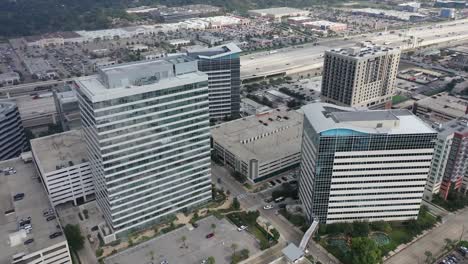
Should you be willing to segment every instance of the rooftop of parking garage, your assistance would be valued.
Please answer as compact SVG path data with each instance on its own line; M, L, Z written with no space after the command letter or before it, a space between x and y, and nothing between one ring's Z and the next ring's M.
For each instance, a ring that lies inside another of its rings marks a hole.
M21 253L29 254L49 247L65 240L63 235L53 239L49 239L49 235L61 229L57 220L47 221L43 215L43 211L51 208L49 200L41 183L37 180L37 175L33 163L25 163L20 158L16 158L0 162L0 209L2 213L0 216L0 236L4 240L0 245L0 264L8 264L12 263L12 256ZM18 220L24 218L31 217L31 221L32 231L27 235L24 230L18 232ZM1 172L6 168L13 168L17 173L7 175ZM24 198L18 201L14 201L13 196L19 193L24 193ZM24 241L31 238L35 241L28 245L24 245Z
M211 132L214 141L244 160L256 159L260 162L264 162L278 159L278 158L300 152L302 132L303 115L296 111L283 108L279 108L218 125L214 127Z
M85 141L81 130L73 130L31 140L31 148L37 165L41 173L48 173L53 171L82 163L87 161L87 154Z

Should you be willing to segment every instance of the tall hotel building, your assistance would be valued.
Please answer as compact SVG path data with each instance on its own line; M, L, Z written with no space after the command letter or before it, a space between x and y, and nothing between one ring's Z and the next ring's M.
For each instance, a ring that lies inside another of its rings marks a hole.
M218 119L226 117L235 117L239 116L240 106L240 59L239 55L242 50L233 43L227 44L210 48L195 50L190 50L186 53L191 57L198 60L198 66L200 71L208 74L209 92L209 104L210 118Z
M321 95L324 102L336 104L342 106L377 108L390 108L392 97L395 91L395 82L400 59L400 50L387 47L372 46L363 48L358 47L346 49L331 50L325 52L323 70Z
M304 127L302 147L301 175L299 179L299 194L309 220L316 217L320 223L329 223L362 220L375 221L380 220L397 221L417 219L432 159L436 132L407 110L380 110L372 111L343 107L327 104L318 103L304 106Z
M75 81L79 99L84 135L88 150L88 157L94 180L96 200L105 218L107 224L117 237L151 225L176 212L198 206L211 199L210 142L208 103L208 76L197 70L197 62L185 56L179 56L166 59L117 65L101 68L96 76L79 78Z
M439 194L442 198L447 199L448 195L451 191L457 191L468 192L468 115L464 116L443 124L436 128L438 135L436 143L434 156L426 188L425 199L431 200L434 194Z
M0 100L0 161L9 159L20 156L21 153L27 148L28 144L25 135L20 115L18 109L17 105L12 101L8 100Z

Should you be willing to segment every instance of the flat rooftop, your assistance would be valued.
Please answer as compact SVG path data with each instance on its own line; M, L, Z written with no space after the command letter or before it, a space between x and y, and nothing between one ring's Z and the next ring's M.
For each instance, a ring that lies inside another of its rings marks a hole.
M200 82L207 81L208 77L205 73L198 71L197 62L186 56L172 56L162 59L121 64L105 67L99 69L100 74L96 75L81 77L76 79L75 82L79 87L93 102L97 102L119 98L158 90Z
M42 173L48 173L62 168L87 162L87 151L84 137L81 130L71 130L69 131L31 140L31 148L36 160L38 166Z
M0 162L0 170L10 167L16 169L16 174L6 175L0 172L0 209L2 213L0 215L0 236L3 240L0 244L0 264L11 264L12 256L23 252L27 254L49 247L65 240L65 236L60 236L50 240L49 235L61 229L57 220L47 221L43 215L43 211L52 207L42 185L37 179L38 177L33 163L24 163L20 158L16 158ZM15 242L10 239L11 235L19 230L17 220L31 216L31 221L32 231L25 237L20 238L20 234L15 235L17 239L17 245L11 244ZM18 193L25 193L24 199L19 201L13 201L13 196ZM29 238L34 238L34 242L28 245L22 243ZM14 212L8 215L3 212L14 210Z
M281 15L286 16L291 14L302 13L308 13L308 11L300 9L287 7L278 7L274 8L260 9L253 10L249 10L249 12L271 15Z
M417 101L416 104L425 108L431 109L435 111L445 113L451 116L458 117L464 116L466 110L468 106L468 101L464 99L449 95L449 94L445 92L430 96L425 98Z
M468 114L453 120L452 120L443 124L438 127L434 129L438 132L440 137L446 137L454 133L458 133L466 135L468 135Z
M369 110L361 108L340 107L335 105L323 103L314 103L301 107L305 115L317 133L329 131L336 131L340 129L349 130L370 134L403 134L436 133L431 127L414 115L408 110Z
M225 123L213 127L211 131L214 141L221 145L229 151L245 160L256 159L260 162L264 162L274 160L280 157L300 152L300 148L302 137L303 115L296 111L283 108L278 108L266 112Z
M399 49L390 47L382 46L369 46L367 47L353 47L345 49L334 49L326 51L326 53L358 58L375 57L384 55L390 53L399 53L400 51Z

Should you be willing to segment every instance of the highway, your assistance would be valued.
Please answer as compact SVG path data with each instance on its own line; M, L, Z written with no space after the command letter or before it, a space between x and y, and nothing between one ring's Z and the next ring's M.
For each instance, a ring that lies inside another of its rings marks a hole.
M281 73L291 74L300 73L321 68L323 61L323 53L327 50L337 48L345 48L354 46L365 41L371 41L376 44L387 44L391 46L403 48L403 50L451 42L468 40L468 19L462 19L453 21L404 29L350 36L345 40L344 38L334 39L325 39L320 41L316 44L311 43L278 49L273 53L266 51L241 56L241 79L247 79L259 76L266 76ZM11 86L0 87L0 97L5 97L8 92L10 96L16 96L29 94L35 92L34 88L41 86L53 86L62 84L67 81L73 80L74 78L67 79L42 81ZM412 36L414 41L409 41Z
M345 41L344 38L336 39L328 39L318 42L318 45L310 43L293 47L282 48L271 54L267 51L241 56L241 79L247 79L259 76L266 76L279 73L294 74L321 68L323 61L323 54L325 50L351 47L366 41L371 41L376 44L383 44L387 43L387 45L401 48L403 50L457 41L468 40L468 19L459 20L404 29L373 33L368 33L363 35L351 36Z

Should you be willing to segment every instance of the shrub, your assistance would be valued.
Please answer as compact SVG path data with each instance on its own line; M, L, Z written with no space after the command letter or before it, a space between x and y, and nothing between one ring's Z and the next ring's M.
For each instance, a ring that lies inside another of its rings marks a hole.
M102 256L103 252L103 249L102 248L98 248L96 251L96 256L98 257Z

